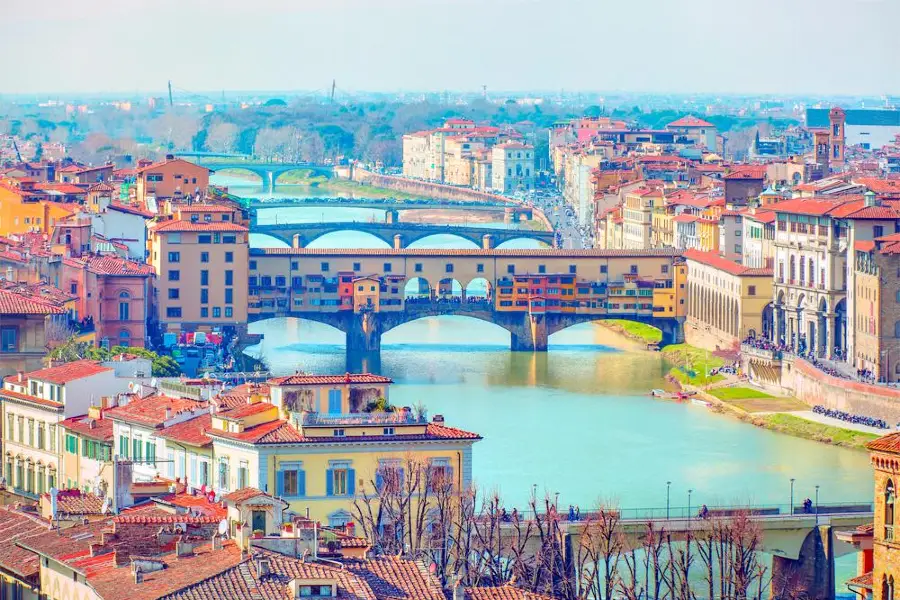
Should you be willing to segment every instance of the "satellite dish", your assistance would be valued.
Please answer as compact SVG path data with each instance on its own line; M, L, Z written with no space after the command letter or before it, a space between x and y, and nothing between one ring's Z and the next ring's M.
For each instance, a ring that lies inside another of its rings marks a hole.
M228 523L226 519L222 519L224 520L221 520L218 526L218 533L223 536L227 534L228 530Z
M101 513L105 515L110 511L111 505L111 499L108 495L104 500L103 504L101 508Z

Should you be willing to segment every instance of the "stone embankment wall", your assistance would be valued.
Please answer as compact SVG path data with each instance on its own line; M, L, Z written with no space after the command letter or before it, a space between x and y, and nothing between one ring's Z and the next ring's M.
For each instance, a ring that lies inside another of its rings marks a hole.
M900 422L900 389L877 385L872 385L830 376L817 369L805 360L785 358L782 362L782 388L810 406L821 405L831 409L840 410L848 413L884 419L890 426Z
M422 196L463 202L467 201L478 202L495 202L507 204L511 207L515 207L523 205L520 201L502 196L472 189L373 173L355 166L352 172L352 180L360 183ZM552 225L544 213L540 209L532 208L533 218L539 220L547 230L552 230Z

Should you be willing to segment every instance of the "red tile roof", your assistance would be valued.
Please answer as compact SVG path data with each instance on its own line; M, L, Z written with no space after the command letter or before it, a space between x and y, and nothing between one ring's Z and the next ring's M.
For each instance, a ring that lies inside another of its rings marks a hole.
M382 441L387 442L430 441L445 440L480 440L481 436L474 433L434 423L428 423L425 432L420 434L403 434L402 431L393 435L375 435L340 437L305 437L293 426L284 420L277 420L250 427L239 433L228 432L216 429L207 432L210 436L225 438L252 444L272 444L295 443L317 444L342 443L356 443Z
M192 411L206 406L205 402L183 398L176 398L160 395L153 395L134 400L123 406L119 406L106 410L105 418L154 427L160 427L166 421L166 408L172 412L169 418L173 418L178 414L185 411Z
M235 211L236 207L214 204L194 204L190 205L185 205L177 206L177 211L188 213L193 213L197 212L201 213L206 212L226 212L231 213Z
M668 124L667 127L715 127L713 124L692 115L687 115Z
M39 370L25 374L27 378L63 385L69 382L84 378L93 376L100 373L114 371L111 367L103 366L99 361L85 360L79 360Z
M869 451L873 451L900 454L900 432L896 432L881 437L868 443L866 447Z
M127 204L116 202L111 202L108 207L110 209L147 218L151 218L155 216L154 214L135 205Z
M60 426L69 431L94 440L109 442L113 440L113 424L111 420L102 418L98 419L89 418L86 414L81 416L71 417L60 422Z
M639 250L613 249L560 250L556 249L494 249L490 250L470 249L372 249L364 248L350 249L303 248L260 248L251 250L251 255L261 256L278 255L301 256L332 256L337 257L374 256L421 257L432 256L442 257L447 256L459 257L536 258L540 257L565 258L630 258L653 257L672 257L680 255L680 251L674 248L659 248Z
M766 167L762 165L743 165L735 167L723 177L727 180L737 180L760 179L764 179L766 175Z
M695 215L686 213L681 214L674 217L673 221L677 223L690 223L698 221L699 217Z
M154 274L154 269L151 265L111 255L103 255L101 256L93 256L86 261L86 265L89 271L98 274L115 276L138 277L145 277Z
M246 417L271 411L276 407L268 402L258 402L253 404L243 404L222 412L216 415L226 419L238 420Z
M387 377L366 373L355 374L347 373L344 375L321 375L299 374L300 373L291 375L269 379L268 384L272 386L311 385L367 384L390 384L394 381Z
M683 255L686 260L693 261L709 266L721 271L737 276L758 276L771 277L773 273L772 268L752 268L744 266L721 256L714 252L695 250L697 249L687 249Z
M35 518L13 510L9 507L1 507L0 512L0 568L26 579L32 578L36 579L39 573L39 556L17 545L16 542L42 537L48 534L48 525Z
M42 298L34 296L33 294L24 294L13 291L0 289L0 315L40 315L61 314L65 312L64 308L55 305Z
M826 216L840 204L834 200L830 200L807 198L795 198L767 205L767 209L777 213L782 213L799 214L817 216Z
M246 487L230 493L223 496L223 500L226 500L236 504L261 496L270 497L268 494L256 488L250 487Z
M464 593L465 600L553 600L554 597L530 592L517 588L511 585L502 585L504 586L484 587L478 587L474 588L470 587L465 588Z
M104 499L92 493L85 493L78 489L66 489L58 491L57 498L57 508L60 513L66 515L98 515L102 514ZM46 497L50 494L44 494Z
M62 409L64 405L62 403L44 399L39 397L28 394L22 393L7 389L0 389L0 396L10 399L25 401L40 406L55 409Z
M212 440L206 433L212 426L212 418L210 414L204 414L194 418L166 427L159 431L156 435L177 442L197 447L205 447L211 444Z
M157 224L152 227L153 230L159 232L178 231L193 232L245 232L249 231L247 227L231 222L194 222L179 220L169 220Z
M776 219L776 214L769 210L757 210L754 212L750 212L750 211L743 213L743 217L765 224L774 222Z
M873 591L873 572L869 572L847 580L846 585L851 588L858 588Z

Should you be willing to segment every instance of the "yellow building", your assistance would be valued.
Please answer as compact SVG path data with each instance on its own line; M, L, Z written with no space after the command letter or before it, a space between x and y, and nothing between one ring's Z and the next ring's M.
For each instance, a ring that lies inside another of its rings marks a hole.
M869 443L867 447L870 452L875 481L874 524L872 535L873 550L871 560L871 571L864 573L861 578L867 585L859 586L869 592L868 598L887 599L895 598L895 592L900 584L900 547L897 530L900 520L897 504L898 490L900 483L900 433L893 433ZM862 570L868 570L869 565L864 565Z
M71 203L65 204L45 200L43 194L33 189L33 183L10 180L0 182L0 235L4 236L16 233L23 233L33 231L44 233L50 233L54 224L58 221L71 217L80 207L76 204Z
M853 354L852 358L855 368L869 371L876 380L892 383L900 380L900 312L897 307L897 301L900 297L900 280L896 275L900 266L900 233L877 238L873 241L856 241L852 250L854 255L853 271L854 298L852 322L847 324L854 332Z
M248 486L271 491L289 503L290 509L299 514L309 510L311 518L333 525L341 525L352 520L351 512L355 496L374 493L386 468L401 470L413 462L453 480L454 487L465 488L472 483L472 446L481 436L445 425L440 414L430 420L408 408L385 409L389 378L366 374L331 376L295 375L270 380L270 398L261 398L239 407L212 415L211 428L205 432L213 440L214 488L223 494Z
M687 318L685 330L689 343L705 346L731 347L747 337L767 337L772 327L772 306L773 273L771 268L753 268L745 267L711 252L705 252L691 249L684 252L687 269Z
M179 211L175 218L153 224L149 229L150 261L157 273L155 280L155 301L159 323L170 331L185 330L189 331L240 325L247 322L247 278L249 242L249 229L238 223L240 210L233 208L224 211L219 205L208 205L206 210L198 210L205 205L196 205L189 211Z

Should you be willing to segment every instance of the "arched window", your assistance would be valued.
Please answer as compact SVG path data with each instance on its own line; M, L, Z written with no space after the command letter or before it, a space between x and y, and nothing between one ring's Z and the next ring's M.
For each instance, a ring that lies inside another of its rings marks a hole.
M130 331L123 329L119 335L119 345L127 347L130 346Z
M130 294L126 291L122 291L119 295L119 321L126 321L130 320Z
M894 333L895 338L900 338L900 321L896 321L898 322L895 322Z
M801 257L799 265L799 281L800 285L803 285L805 280L806 266L806 261L805 257Z
M794 283L796 279L796 266L795 257L791 256L789 260L789 279L790 283Z
M893 530L895 514L895 490L893 481L889 478L885 487L884 498L884 511L885 539L889 540L893 540Z

